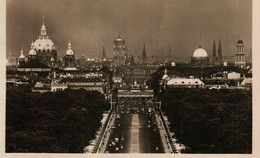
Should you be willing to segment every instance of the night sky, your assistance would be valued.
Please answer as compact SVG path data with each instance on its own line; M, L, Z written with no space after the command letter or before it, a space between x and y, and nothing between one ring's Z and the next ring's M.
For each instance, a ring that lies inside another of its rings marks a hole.
M148 56L167 56L169 44L171 44L171 57L187 57L191 56L200 43L210 56L212 56L212 48L214 37L216 40L217 47L219 39L221 39L223 52L223 56L231 56L235 54L236 43L238 39L243 39L245 46L245 51L250 54L252 46L252 0L7 0L7 56L19 56L21 47L23 47L27 56L32 39L36 40L36 36L40 34L40 30L42 23L42 17L45 16L45 24L47 28L47 32L58 48L58 56L64 56L70 38L72 45L76 57L82 54L92 57L98 57L102 50L103 44L106 50L107 56L111 58L113 51L113 40L117 38L120 32L121 37L126 40L128 48L128 53L140 56L145 42Z

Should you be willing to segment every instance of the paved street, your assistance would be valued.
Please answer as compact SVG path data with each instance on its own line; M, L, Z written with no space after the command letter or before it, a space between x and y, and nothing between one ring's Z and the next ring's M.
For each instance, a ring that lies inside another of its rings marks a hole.
M106 152L113 153L164 153L159 132L157 128L155 118L153 114L151 113L143 113L138 111L132 110L129 111L131 112L123 112L117 115L113 129L111 133L110 139L106 148Z

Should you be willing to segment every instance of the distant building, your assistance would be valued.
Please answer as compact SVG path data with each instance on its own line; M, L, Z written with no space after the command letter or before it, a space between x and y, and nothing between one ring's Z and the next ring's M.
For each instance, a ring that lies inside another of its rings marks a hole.
M237 45L235 57L235 66L241 66L239 67L243 66L246 66L246 61L244 49L244 45L242 40L238 40L237 43Z
M157 65L128 65L124 66L116 67L114 74L115 77L122 77L123 83L123 85L131 85L135 83L133 82L136 82L141 85L144 86L145 86L147 82L150 78L153 73L157 71L156 70L160 67Z
M43 82L37 82L33 88L32 87L32 92L38 92L43 93L52 91L51 90L51 84L41 83Z
M200 79L196 78L174 78L170 79L167 83L167 87L176 88L199 88L204 87L204 84Z
M68 84L65 83L61 84L56 83L52 83L51 86L51 92L63 91L64 90L68 88Z
M142 63L145 64L146 62L147 55L146 54L145 43L143 47L142 58Z
M72 46L69 40L68 46L68 50L67 50L65 55L64 57L64 61L65 63L64 68L76 70L75 58L74 53L72 49Z
M102 62L107 60L107 59L104 46L103 47L103 52L102 50L101 60Z
M199 48L195 50L192 57L191 58L191 63L194 65L208 65L209 63L209 58L207 53L205 49L202 48L202 45L199 45Z
M25 63L25 57L23 53L23 51L22 49L19 57L18 60L18 66L23 66Z
M47 35L47 30L43 20L43 24L41 28L41 32L37 39L31 44L31 49L29 53L29 59L33 58L35 55L35 51L36 53L36 57L40 62L45 64L51 67L53 66L53 64L57 62L57 48L53 41L51 40L49 35Z
M80 88L90 91L97 91L103 94L109 93L108 92L109 84L105 79L99 78L89 78L80 77L76 78L64 78L58 83L61 84L68 84L68 88L71 89L82 89Z
M125 40L123 40L120 36L119 34L119 36L115 41L114 39L113 45L114 49L113 47L113 64L118 66L123 65L125 65L128 59L127 48Z
M65 84L61 84L55 83L50 84L39 82L38 81L32 89L33 92L38 92L42 93L49 92L55 92L62 91L68 88L68 86L65 82Z
M234 72L230 72L229 74L228 72L228 79L240 79L241 78L241 74L239 73Z
M31 46L31 50L29 52L28 60L29 62L33 60L36 60L37 58L37 53L34 48L34 44L32 40Z
M222 63L223 62L222 51L221 40L219 40L219 44L217 57L217 61L218 63Z
M35 59L37 60L31 60L28 62L27 62L20 66L19 65L17 69L18 71L31 72L50 72L51 70L51 68L47 65L43 63L42 64L39 60Z

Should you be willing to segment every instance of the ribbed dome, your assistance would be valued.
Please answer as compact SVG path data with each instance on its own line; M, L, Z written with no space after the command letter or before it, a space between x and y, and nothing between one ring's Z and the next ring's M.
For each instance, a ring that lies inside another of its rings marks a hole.
M56 49L56 46L55 46L53 41L50 39L44 38L46 39L37 39L34 43L34 49L39 50L52 50Z
M204 57L208 57L206 50L202 48L199 48L195 50L193 54L193 57L198 58Z

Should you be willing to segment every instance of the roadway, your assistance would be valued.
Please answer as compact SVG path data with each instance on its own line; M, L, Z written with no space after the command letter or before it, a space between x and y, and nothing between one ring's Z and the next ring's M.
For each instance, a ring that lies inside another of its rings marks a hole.
M164 153L164 151L159 131L156 124L155 115L152 113L145 113L138 110L133 110L128 111L121 111L117 114L116 119L114 123L106 149L106 153Z

